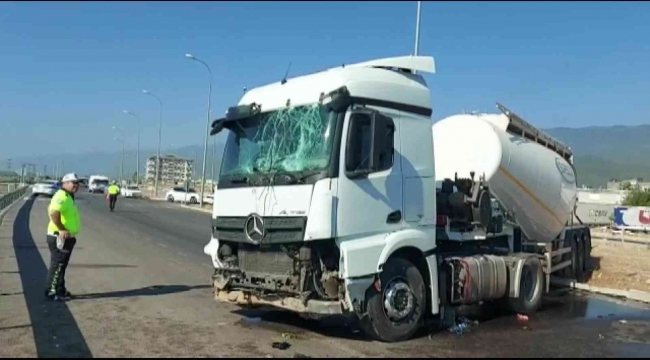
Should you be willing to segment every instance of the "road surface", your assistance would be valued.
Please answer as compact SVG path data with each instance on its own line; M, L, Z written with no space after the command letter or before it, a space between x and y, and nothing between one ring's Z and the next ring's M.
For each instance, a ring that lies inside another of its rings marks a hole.
M81 192L77 197L83 225L66 277L67 286L78 298L66 303L51 303L43 300L43 289L49 258L45 237L47 198L22 200L11 208L0 226L0 345L0 357L64 356L69 357L184 357L292 357L298 354L313 357L520 357L567 356L593 357L650 356L650 309L638 304L617 302L610 299L590 296L559 294L549 299L541 312L525 323L518 323L514 315L491 316L488 310L478 314L479 324L461 336L444 331L423 330L414 340L395 344L386 344L367 340L346 319L336 318L321 322L303 320L293 314L266 310L242 310L232 305L215 303L210 285L211 266L202 248L208 242L210 231L209 214L181 208L176 204L119 198L115 213L110 213L104 197ZM292 346L285 350L273 349L272 342L289 342Z

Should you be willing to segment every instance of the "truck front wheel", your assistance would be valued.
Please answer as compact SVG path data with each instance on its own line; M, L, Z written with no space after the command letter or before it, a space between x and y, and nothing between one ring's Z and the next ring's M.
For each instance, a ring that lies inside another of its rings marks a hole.
M407 340L417 331L421 323L426 306L425 286L422 276L416 266L402 258L391 258L386 263L380 275L381 288L378 292L375 285L367 291L366 302L367 315L363 316L360 322L362 328L366 334L380 341L387 342L394 342Z

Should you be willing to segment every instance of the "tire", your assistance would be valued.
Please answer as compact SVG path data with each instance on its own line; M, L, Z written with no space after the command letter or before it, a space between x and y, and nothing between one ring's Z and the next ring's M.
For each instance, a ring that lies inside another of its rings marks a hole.
M520 288L519 297L515 298L510 298L508 301L509 308L516 313L529 315L533 314L540 308L545 288L545 280L541 263L539 259L535 257L530 257L525 260L522 270L521 276L519 280L520 284Z
M192 204L197 204L198 202L195 197L191 197L189 203Z
M579 282L583 281L584 277L584 273L585 263L584 264L585 256L584 252L585 247L583 242L579 240L578 236L576 235L573 240L575 243L575 249L576 251L575 258L577 262L574 267L575 271L574 273L575 279Z
M170 196L167 198L168 202L172 202L173 204L174 200L173 196Z
M422 276L416 266L406 259L396 257L388 260L380 274L381 286L381 292L377 291L373 285L367 290L365 304L367 314L360 319L360 326L366 334L377 340L385 342L395 342L407 340L417 331L422 322L426 306L425 284ZM399 309L405 312L401 314L395 313L396 318L391 319L388 314L384 302L391 302L386 298L391 292L394 306L397 302Z
M578 280L582 282L586 281L589 265L588 267L589 261L589 245L586 237L584 233L580 234L579 249L579 268L580 272Z
M583 249L584 259L584 271L585 273L589 273L591 269L591 265L590 267L591 261L591 242L588 235L585 233L583 233L581 238L584 245L584 251Z

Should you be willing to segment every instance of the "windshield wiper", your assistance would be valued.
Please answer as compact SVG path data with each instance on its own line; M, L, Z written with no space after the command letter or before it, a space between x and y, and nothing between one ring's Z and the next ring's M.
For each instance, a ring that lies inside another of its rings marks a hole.
M244 176L240 176L238 177L232 177L230 180L231 183L248 183L249 178Z
M296 179L300 182L304 182L305 180L306 179L312 176L324 173L327 170L316 170L312 171L305 171L301 172L301 175Z

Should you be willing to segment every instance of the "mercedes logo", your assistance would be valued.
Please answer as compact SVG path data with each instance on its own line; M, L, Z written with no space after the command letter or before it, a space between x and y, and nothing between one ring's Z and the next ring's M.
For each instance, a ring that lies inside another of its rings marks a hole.
M256 214L252 214L248 216L245 222L245 234L248 240L256 244L260 244L264 240L266 233L264 226L264 222L261 216Z

